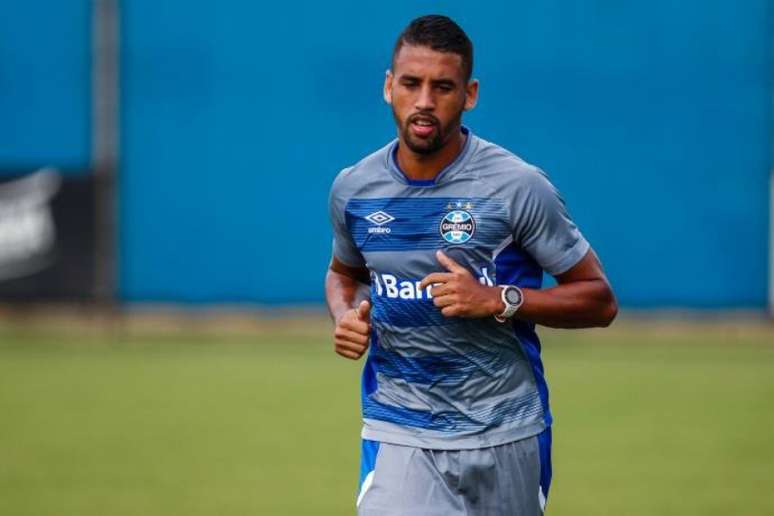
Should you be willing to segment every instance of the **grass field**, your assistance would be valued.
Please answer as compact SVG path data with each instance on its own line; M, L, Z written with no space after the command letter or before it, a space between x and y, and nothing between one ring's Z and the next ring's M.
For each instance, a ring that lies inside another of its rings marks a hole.
M261 331L246 333L207 331L144 332L59 330L0 325L0 514L4 516L79 515L353 515L359 445L358 386L360 364L340 359L330 351L327 325L318 320L274 321ZM774 330L764 327L639 323L619 324L605 331L544 332L544 353L555 414L554 480L548 515L774 515L774 407Z

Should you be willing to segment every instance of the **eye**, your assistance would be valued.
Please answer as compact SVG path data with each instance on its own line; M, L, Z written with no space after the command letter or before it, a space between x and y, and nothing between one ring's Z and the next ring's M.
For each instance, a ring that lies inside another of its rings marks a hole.
M444 81L445 82L442 82L436 83L435 88L439 91L443 93L446 93L451 92L455 89L455 85L452 83Z

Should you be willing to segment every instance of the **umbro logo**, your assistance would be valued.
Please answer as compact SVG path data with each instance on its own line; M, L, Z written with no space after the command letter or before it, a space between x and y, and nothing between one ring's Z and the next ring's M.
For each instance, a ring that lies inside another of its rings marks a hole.
M380 226L388 223L396 219L387 213L383 211L377 211L365 217L365 219L374 224Z
M395 217L392 216L385 212L380 210L365 217L364 218L376 226L374 227L368 227L368 234L387 234L391 232L390 227L384 227L384 225L395 220Z

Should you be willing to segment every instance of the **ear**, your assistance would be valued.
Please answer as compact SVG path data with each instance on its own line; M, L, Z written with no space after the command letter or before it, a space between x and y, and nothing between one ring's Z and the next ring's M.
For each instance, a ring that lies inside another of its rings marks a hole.
M465 87L466 91L466 95L464 109L466 111L472 110L476 105L478 101L479 89L479 81L476 79L471 79Z
M385 78L383 90L383 97L386 103L392 105L392 84L394 76L389 68L385 73Z

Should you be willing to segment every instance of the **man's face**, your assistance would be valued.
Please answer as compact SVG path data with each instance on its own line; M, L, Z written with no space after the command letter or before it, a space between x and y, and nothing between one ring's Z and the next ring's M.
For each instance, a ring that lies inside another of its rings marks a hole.
M463 111L474 107L477 100L478 88L477 80L466 83L461 55L451 53L439 52L427 47L404 44L394 59L393 68L387 75L384 87L384 98L392 107L393 113L402 141L413 151L419 154L431 154L441 149L460 128Z

